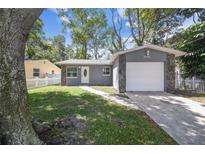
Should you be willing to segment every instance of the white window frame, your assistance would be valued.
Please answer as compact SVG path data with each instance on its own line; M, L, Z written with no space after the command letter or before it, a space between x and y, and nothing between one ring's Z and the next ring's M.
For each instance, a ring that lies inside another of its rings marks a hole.
M103 67L102 72L104 77L105 76L110 76L111 74L111 67L109 66L105 66L107 67ZM104 74L104 69L106 69L109 68L109 74Z
M40 69L38 68L33 68L33 77L35 78L36 77L40 77ZM39 75L38 76L34 76L34 73L38 73ZM38 70L38 72L34 72L34 69Z
M66 78L78 78L78 67L76 66L70 66L66 67ZM77 76L75 77L71 77L67 76L67 71L68 73L67 69L70 68L76 68L77 70L76 74L77 72Z

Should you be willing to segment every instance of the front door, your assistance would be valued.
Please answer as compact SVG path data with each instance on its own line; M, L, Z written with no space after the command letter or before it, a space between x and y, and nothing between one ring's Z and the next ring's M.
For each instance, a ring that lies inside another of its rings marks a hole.
M81 83L89 83L89 68L90 67L85 66L81 67Z

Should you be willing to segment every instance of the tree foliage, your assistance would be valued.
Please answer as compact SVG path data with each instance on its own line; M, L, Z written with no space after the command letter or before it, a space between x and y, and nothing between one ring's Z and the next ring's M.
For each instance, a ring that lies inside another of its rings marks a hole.
M43 23L41 19L38 19L33 26L30 33L29 32L29 36L26 44L26 50L25 54L28 59L32 59L36 57L37 52L41 51L45 46L43 40L43 36L44 34L42 29L43 25Z
M194 76L203 79L205 79L205 22L202 22L195 24L184 30L184 29L174 35L169 41L170 44L172 44L172 46L180 50L187 52L188 53L184 56L180 58L180 64L183 72L183 76L186 78L187 77L192 77Z
M68 57L68 50L66 46L65 38L63 35L59 35L55 36L52 38L46 38L42 28L43 26L43 21L40 19L38 19L33 26L29 35L28 39L26 43L26 48L25 53L26 59L47 59L51 61L52 62L54 62L67 59Z
M127 15L131 31L131 34L137 46L140 46L146 43L150 43L158 45L164 45L167 36L174 32L175 29L182 24L183 19L179 16L177 16L177 10L175 9L145 9L138 8L134 9L127 9L126 14Z
M183 8L185 9L179 8L181 9L177 9L177 14L181 16L185 19L189 18L193 18L192 19L195 24L198 22L196 21L205 21L205 9L201 8Z
M58 36L54 36L52 43L54 50L56 50L56 53L58 53L58 59L61 60L65 60L67 59L66 46L65 37L62 35L56 35Z
M95 58L101 57L100 56L100 52L102 48L106 48L106 44L107 30L106 28L107 24L105 13L103 10L99 9L67 9L69 10L60 9L59 11L59 15L63 21L63 22L65 29L68 28L70 29L73 50L75 50L76 54L77 57L85 59L94 57Z
M112 54L116 52L125 50L126 49L126 45L129 40L130 36L128 36L125 40L123 36L123 31L125 27L124 26L124 22L122 18L117 11L117 9L110 9L111 13L112 24L110 29L111 35L111 41L110 39L111 43L110 47L109 51L110 50Z

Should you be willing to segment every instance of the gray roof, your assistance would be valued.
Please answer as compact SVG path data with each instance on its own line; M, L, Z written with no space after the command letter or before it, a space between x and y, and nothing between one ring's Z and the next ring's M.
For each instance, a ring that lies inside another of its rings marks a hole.
M125 54L130 52L139 51L142 49L148 48L151 49L157 50L168 53L173 54L177 57L187 54L185 52L169 48L157 46L155 45L148 44L148 45L141 46L136 48L134 48L127 50L118 52L113 55L112 60L95 60L79 59L72 59L59 62L55 63L61 65L112 65L112 62L120 55Z
M113 61L120 55L135 51L139 51L139 50L147 48L157 50L164 52L166 52L172 54L173 54L177 57L181 56L186 54L186 52L181 51L169 48L159 46L150 44L142 46L141 46L134 48L123 51L118 52L113 55L112 60Z
M110 60L95 60L81 59L69 59L71 60L60 61L62 62L58 62L55 64L62 65L70 65L68 64L73 65L112 65Z

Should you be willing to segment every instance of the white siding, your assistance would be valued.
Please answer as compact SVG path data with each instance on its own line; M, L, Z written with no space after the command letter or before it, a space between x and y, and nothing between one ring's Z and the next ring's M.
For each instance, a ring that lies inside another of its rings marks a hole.
M113 86L117 91L119 88L119 59L117 58L114 63L113 66Z

